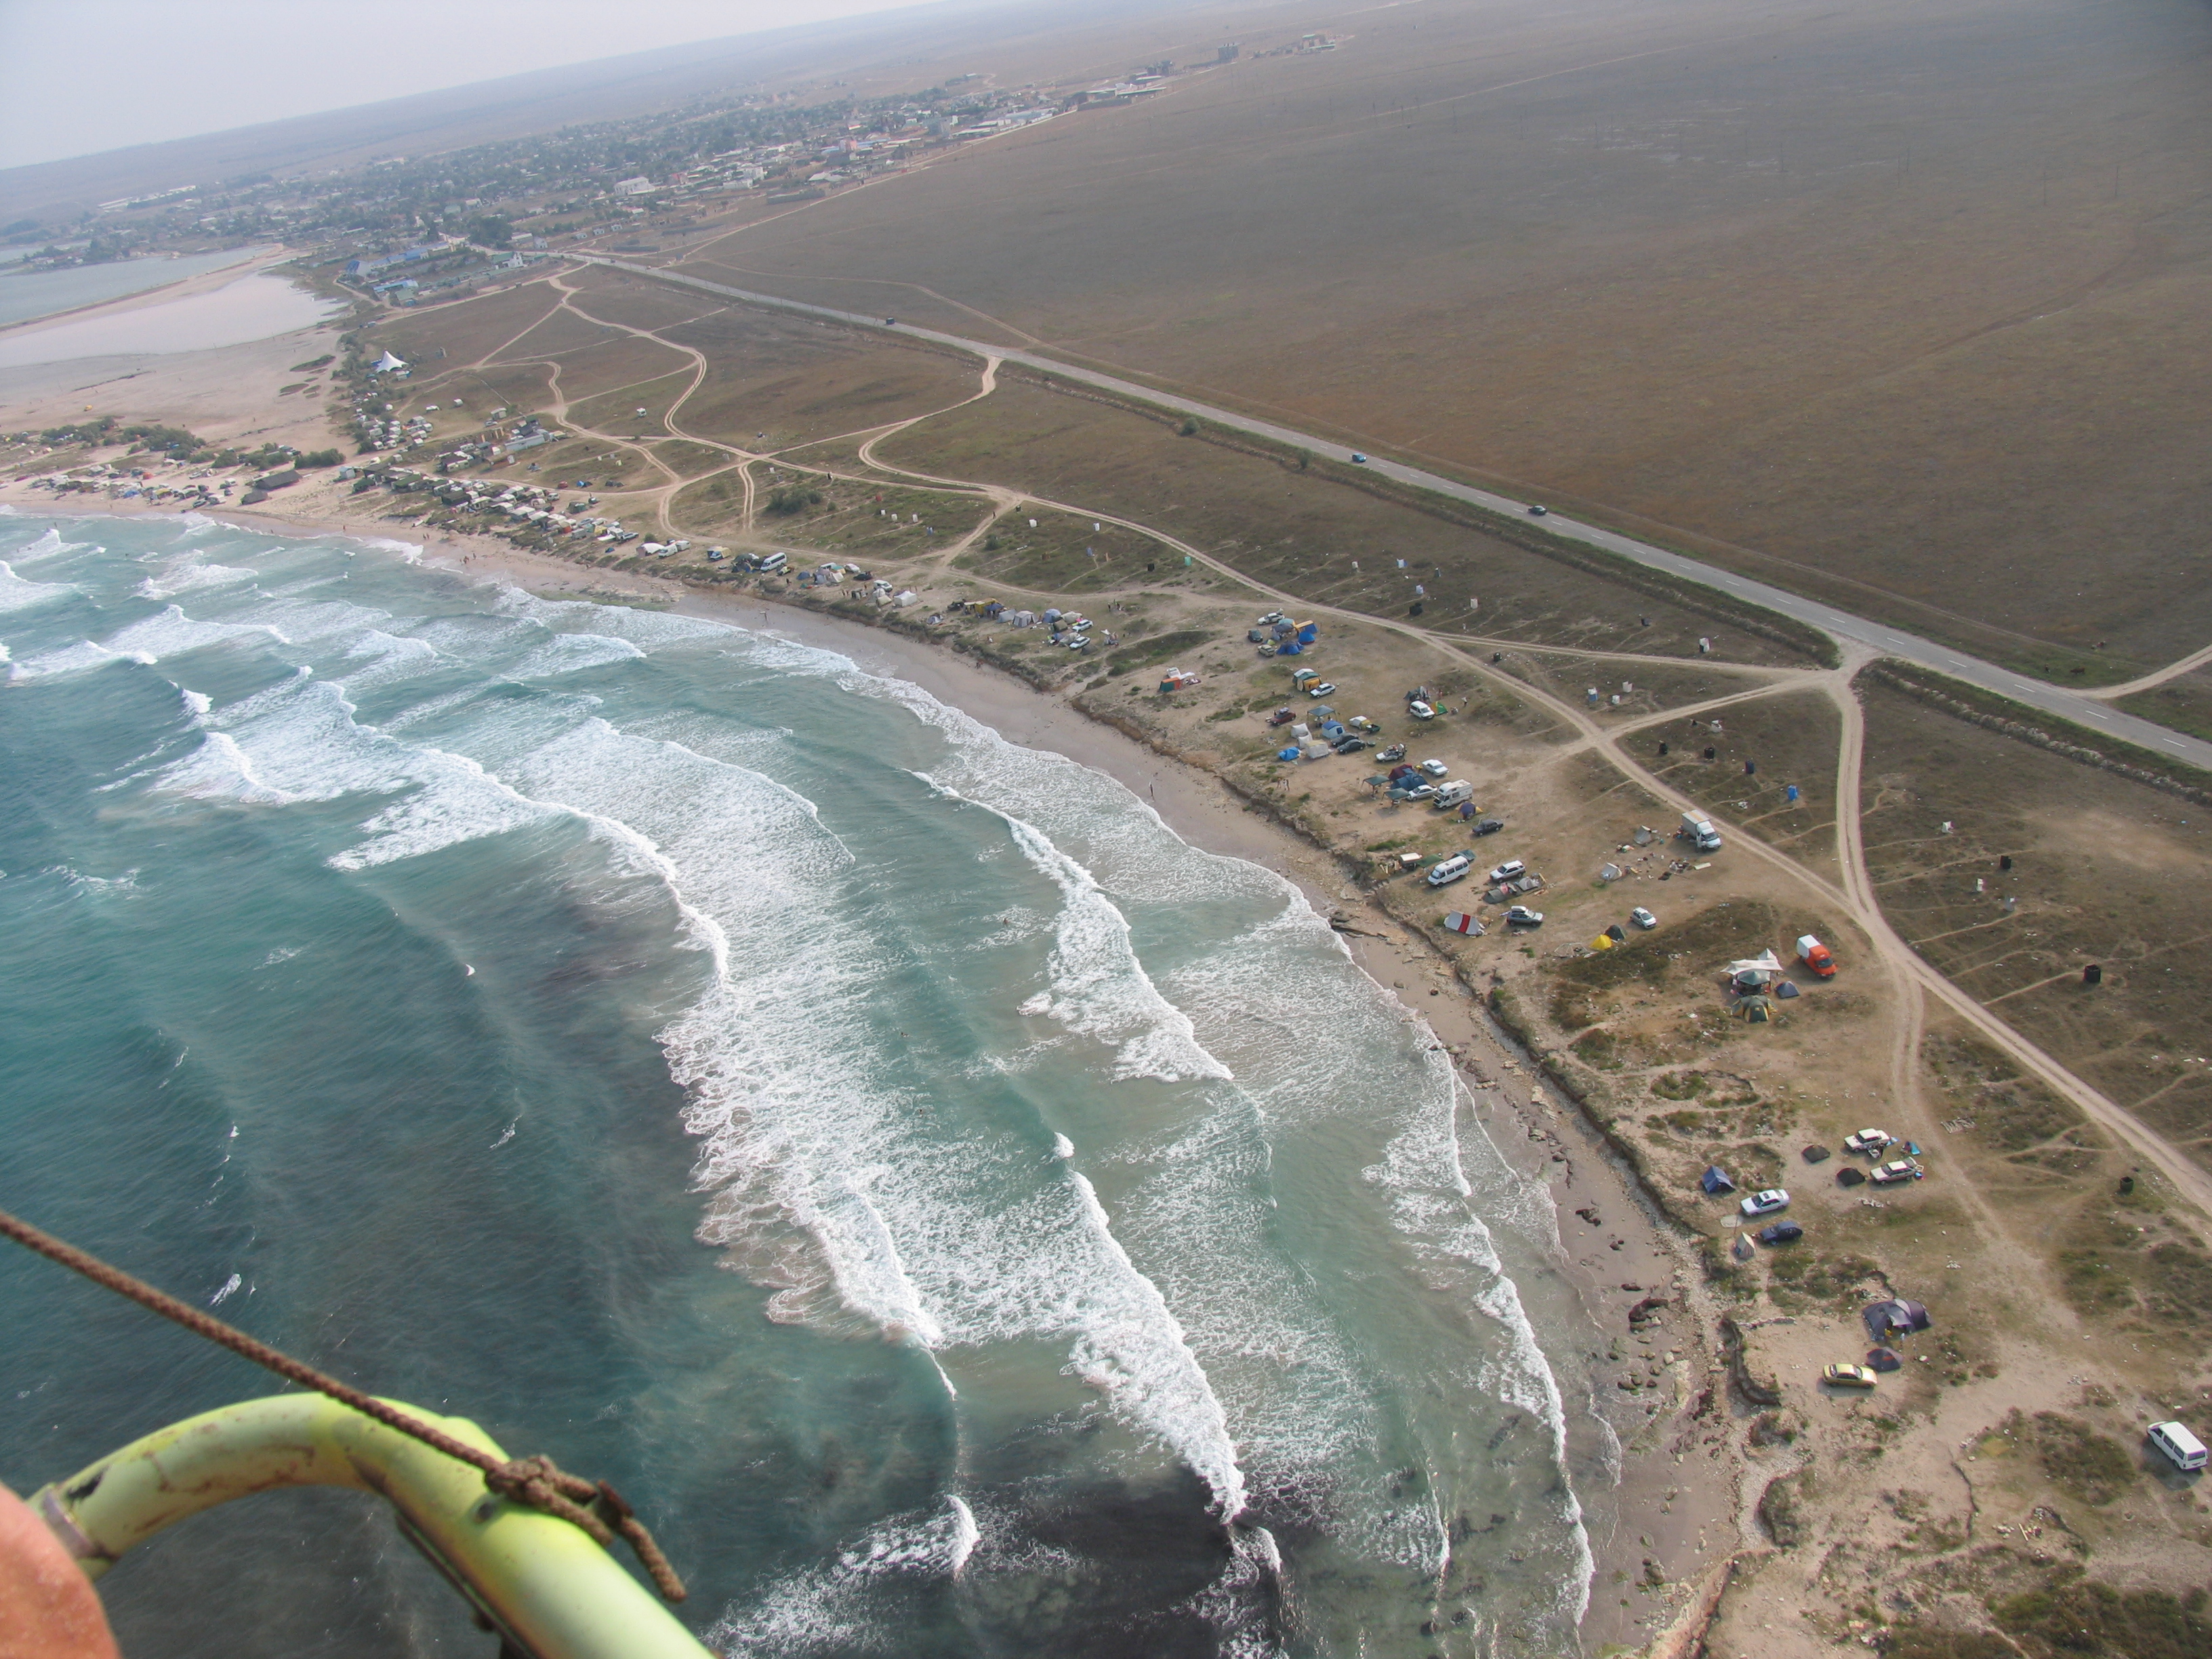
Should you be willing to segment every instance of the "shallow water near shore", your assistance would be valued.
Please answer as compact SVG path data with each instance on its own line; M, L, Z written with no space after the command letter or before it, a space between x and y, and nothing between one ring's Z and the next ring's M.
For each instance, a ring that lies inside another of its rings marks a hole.
M0 276L0 325L15 324L121 297L249 260L257 251L251 248L234 248L172 258L143 258L42 271L9 271Z
M313 326L331 313L332 305L276 275L245 274L218 287L153 301L141 306L106 310L0 336L0 369L104 356L193 351L241 343Z
M613 1480L651 1522L693 1589L685 1620L727 1651L778 1655L1569 1652L1590 1574L1555 1369L1519 1292L1553 1238L1547 1195L1514 1176L1474 1123L1448 1058L1279 875L1188 846L1120 783L1056 756L1018 747L912 686L769 634L647 610L558 602L422 568L399 544L250 532L209 520L0 519L0 1202L365 1387L477 1420L504 1443ZM480 1652L484 1640L372 1508L342 1494L288 1494L198 1519L125 1563L103 1586L133 1654ZM0 1476L20 1489L71 1470L136 1433L274 1382L29 1258L0 1257Z

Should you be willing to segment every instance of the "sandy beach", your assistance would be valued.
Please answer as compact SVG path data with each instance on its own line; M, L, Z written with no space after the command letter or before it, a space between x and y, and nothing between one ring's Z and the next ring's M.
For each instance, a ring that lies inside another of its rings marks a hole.
M638 574L588 570L489 538L432 535L372 520L325 519L312 508L339 506L337 496L294 516L223 510L224 521L280 535L346 533L421 547L421 562L480 581L511 583L537 593L641 603L768 632L845 654L864 670L909 681L1018 744L1057 753L1116 778L1192 845L1261 865L1293 880L1318 913L1333 919L1354 961L1453 1054L1466 1086L1460 1133L1485 1134L1516 1170L1549 1188L1559 1225L1549 1285L1522 1285L1522 1297L1547 1318L1548 1350L1567 1403L1570 1462L1596 1559L1583 1635L1589 1650L1670 1645L1698 1624L1704 1586L1740 1551L1759 1547L1739 1509L1729 1397L1719 1357L1695 1340L1632 1335L1626 1310L1649 1294L1667 1297L1686 1310L1686 1328L1711 1329L1712 1318L1688 1243L1662 1218L1586 1115L1545 1081L1539 1063L1498 1025L1481 1000L1419 935L1368 903L1362 889L1318 847L1234 794L1212 774L1160 753L1012 676L921 640L758 597L739 598ZM1607 1355L1640 1346L1672 1385L1662 1407L1616 1401L1600 1372ZM133 514L131 503L107 504L100 514L62 514L40 491L0 487L0 501L24 517L85 522ZM1688 1596L1638 1605L1633 1588L1654 1570Z

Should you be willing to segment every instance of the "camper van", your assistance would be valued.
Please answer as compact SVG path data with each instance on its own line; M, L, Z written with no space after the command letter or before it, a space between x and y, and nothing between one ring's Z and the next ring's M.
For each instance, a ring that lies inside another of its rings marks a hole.
M1433 799L1434 807L1439 811L1455 808L1473 800L1475 787L1471 781L1459 780L1441 786Z
M1464 878L1470 872L1473 861L1470 854L1463 850L1437 863L1427 872L1426 882L1432 887L1440 887Z
M2203 1468L2208 1464L2207 1447L2179 1421L2166 1421L2151 1425L2147 1431L2148 1440L2180 1470L2189 1472Z

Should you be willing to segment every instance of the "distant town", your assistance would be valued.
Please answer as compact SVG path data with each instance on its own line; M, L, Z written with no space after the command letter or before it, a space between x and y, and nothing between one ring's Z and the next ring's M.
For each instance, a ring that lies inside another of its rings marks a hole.
M1133 65L1125 78L1074 87L991 87L981 75L960 76L919 92L866 100L750 93L719 101L425 156L393 155L321 173L278 177L263 173L178 186L101 203L65 223L24 218L0 228L0 246L32 250L10 263L19 270L47 270L205 251L263 240L313 251L302 264L338 288L398 307L455 298L557 251L590 243L630 253L659 251L637 239L681 237L701 221L749 200L795 204L919 166L959 147L1089 108L1130 104L1159 95L1176 76L1233 64L1243 53L1231 44L1202 63ZM1333 51L1339 40L1316 33L1261 56Z

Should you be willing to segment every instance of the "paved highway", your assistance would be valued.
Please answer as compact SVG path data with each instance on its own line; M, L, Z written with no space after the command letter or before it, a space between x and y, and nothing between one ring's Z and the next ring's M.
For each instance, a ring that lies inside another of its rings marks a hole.
M1714 588L1808 624L1840 641L1861 642L1881 654L1921 665L2141 748L2212 772L2212 744L2106 706L2095 699L1961 653L1948 647L1686 556L1553 513L1545 517L1542 526L1553 535L1593 546L1671 575ZM1041 356L885 319L749 291L647 265L594 256L577 256L595 263L742 301L915 337L984 358L1017 363L1292 447L1346 457L1352 453L1331 441ZM1528 504L1398 462L1370 459L1369 469L1395 480L1506 516L1524 516Z

